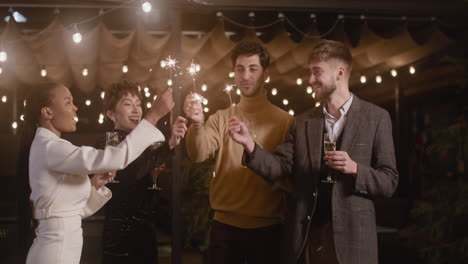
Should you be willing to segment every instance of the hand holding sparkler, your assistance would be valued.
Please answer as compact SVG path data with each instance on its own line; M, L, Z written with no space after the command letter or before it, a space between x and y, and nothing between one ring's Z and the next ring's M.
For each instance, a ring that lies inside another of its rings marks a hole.
M204 117L202 105L202 98L199 94L195 93L191 93L186 96L184 103L183 110L186 116L192 121L195 126L199 126L203 125L204 119Z

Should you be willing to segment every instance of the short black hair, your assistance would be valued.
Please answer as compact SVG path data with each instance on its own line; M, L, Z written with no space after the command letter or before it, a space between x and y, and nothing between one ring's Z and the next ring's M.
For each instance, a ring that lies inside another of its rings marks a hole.
M126 95L129 94L133 96L137 96L142 101L142 96L139 88L137 84L128 80L124 79L124 80L112 84L105 92L105 96L103 102L104 108L104 112L109 110L114 111L119 100Z
M240 41L234 48L232 52L231 58L233 66L234 67L237 59L239 56L244 55L248 56L257 55L259 56L260 63L263 68L264 69L268 68L270 64L270 57L268 53L264 47L259 43L255 41Z

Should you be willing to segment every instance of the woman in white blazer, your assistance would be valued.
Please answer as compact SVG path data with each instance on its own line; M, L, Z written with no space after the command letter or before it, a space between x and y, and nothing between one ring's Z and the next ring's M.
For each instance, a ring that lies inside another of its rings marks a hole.
M164 135L154 126L156 122L171 110L174 105L172 97L172 91L168 89L158 97L151 108L137 127L117 147L107 147L103 150L98 150L88 146L78 147L61 138L62 133L76 131L76 116L77 108L73 103L73 98L70 92L65 86L55 83L51 83L36 87L26 102L25 122L22 138L22 148L30 146L29 154L24 155L29 163L29 183L31 190L30 200L33 206L34 218L38 220L38 225L35 238L28 254L26 263L44 264L67 263L79 263L81 254L83 240L82 236L81 219L91 215L104 205L111 197L111 192L104 185L111 175L106 172L123 169L143 152L150 145L158 141L164 141ZM96 173L90 180L88 174Z

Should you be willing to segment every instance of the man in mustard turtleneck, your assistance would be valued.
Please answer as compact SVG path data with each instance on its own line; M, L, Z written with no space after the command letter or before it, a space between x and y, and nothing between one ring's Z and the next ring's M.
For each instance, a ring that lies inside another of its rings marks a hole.
M266 149L272 151L276 146L284 141L293 119L289 114L272 104L268 100L264 84L269 74L269 55L261 45L252 41L245 41L238 44L232 52L232 60L234 68L236 86L241 90L241 98L239 104L216 112L205 123L201 103L196 99L194 94L189 94L186 98L184 104L184 111L186 115L192 122L186 136L186 144L189 157L194 162L202 162L208 159L215 158L215 163L210 192L210 203L215 212L211 228L210 241L210 246L208 251L209 263L247 263L251 264L274 263L279 263L280 258L279 254L282 231L282 223L285 212L285 195L283 190L276 185L266 181L242 165L241 160L244 148L229 137L227 126L230 117L235 116L247 123L252 134L256 141Z

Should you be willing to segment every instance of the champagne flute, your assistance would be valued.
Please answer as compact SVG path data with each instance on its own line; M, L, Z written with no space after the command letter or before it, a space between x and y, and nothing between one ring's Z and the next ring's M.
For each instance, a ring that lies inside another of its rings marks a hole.
M111 132L106 132L106 146L117 146L120 142L119 133L115 131ZM114 178L116 177L111 177L110 179L109 177L108 183L119 183L119 181L116 181Z
M331 135L330 133L324 133L324 139L323 137L324 142L323 144L324 148L324 152L331 151L335 151L336 149L336 142L332 140ZM322 182L327 183L334 183L335 181L332 177L332 173L331 168L328 168L328 172L327 176L325 180L322 180Z
M165 168L165 163L163 163L158 167L157 167L152 171L151 172L152 182L153 182L152 186L146 189L153 190L159 191L163 189L157 186L157 179L159 175Z

